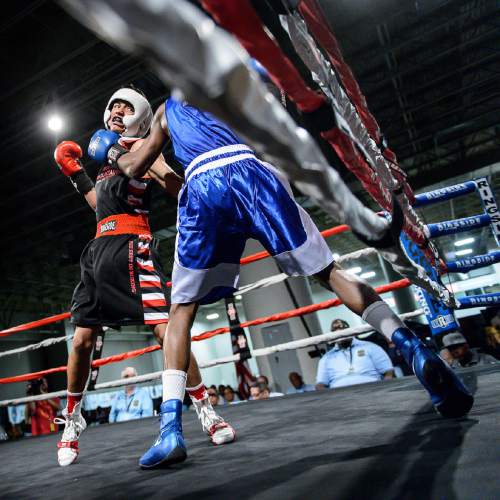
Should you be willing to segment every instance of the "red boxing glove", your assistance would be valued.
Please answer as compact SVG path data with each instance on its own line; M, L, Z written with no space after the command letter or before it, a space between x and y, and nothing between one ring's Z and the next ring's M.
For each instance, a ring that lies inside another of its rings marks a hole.
M72 141L64 141L58 144L54 152L54 157L59 167L64 175L69 177L83 170L82 166L79 159L83 156L81 147L76 143Z

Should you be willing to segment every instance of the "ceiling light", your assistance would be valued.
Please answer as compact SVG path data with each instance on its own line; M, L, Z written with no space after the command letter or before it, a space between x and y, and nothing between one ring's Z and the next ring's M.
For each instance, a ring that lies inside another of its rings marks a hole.
M362 270L362 268L358 266L351 268L345 271L351 274L359 274Z
M360 275L360 278L364 279L368 279L373 277L376 276L376 272L372 271L368 271Z
M475 240L475 238L471 237L463 239L462 239L455 242L454 245L458 247L466 245L474 242Z
M235 298L237 300L242 300L242 295L236 295Z
M457 256L461 256L471 254L473 251L473 249L467 248L468 249L463 249L455 252L456 257Z
M48 119L47 124L48 127L51 131L58 132L62 129L63 125L63 121L60 116L56 115L53 115Z
M217 313L213 313L206 315L206 319L209 320L215 320L219 318L219 314Z

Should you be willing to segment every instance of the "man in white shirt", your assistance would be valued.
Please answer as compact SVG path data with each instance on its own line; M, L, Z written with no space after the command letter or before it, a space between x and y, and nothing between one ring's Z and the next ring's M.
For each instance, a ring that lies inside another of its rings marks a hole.
M336 346L325 354L319 362L317 374L317 389L335 388L378 381L378 380L394 378L394 369L391 360L384 350L376 344L354 338L349 338L337 342Z
M122 391L118 392L114 400L109 416L109 423L119 422L153 416L153 404L148 387L137 387L134 385L129 385ZM121 378L137 377L137 371L132 367L127 367L122 371Z

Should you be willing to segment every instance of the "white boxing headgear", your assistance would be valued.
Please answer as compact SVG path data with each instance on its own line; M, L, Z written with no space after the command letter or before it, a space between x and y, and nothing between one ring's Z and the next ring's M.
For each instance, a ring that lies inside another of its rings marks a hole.
M150 105L147 99L138 92L130 88L119 88L111 97L106 107L104 114L104 122L106 129L109 129L108 123L111 113L112 104L116 101L124 101L132 105L134 109L134 114L123 116L123 122L125 129L121 135L125 137L137 137L141 138L145 136L151 125L153 117L153 113Z

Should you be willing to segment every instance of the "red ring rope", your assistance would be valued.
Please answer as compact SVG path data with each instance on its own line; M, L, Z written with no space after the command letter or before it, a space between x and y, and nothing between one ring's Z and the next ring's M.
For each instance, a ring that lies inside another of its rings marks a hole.
M69 318L72 315L68 312L66 312L39 320L19 325L0 331L0 337L10 336L14 333L29 330ZM271 255L266 251L262 251L243 258L240 260L240 264L244 265L264 259ZM339 225L321 232L322 236L326 238L338 234L351 230L348 225ZM172 281L167 282L167 286L171 287Z
M337 297L320 303L302 307L288 311L274 314L269 316L248 321L241 324L242 327L259 325L264 323L273 322L284 320L321 310L339 306L343 303ZM160 345L157 345L109 356L92 362L92 367L99 367L108 364L118 362L161 349ZM49 374L67 371L65 366L58 367L31 373L10 377L0 378L0 384L20 382L36 379ZM411 282L407 279L402 279L397 281L375 288L376 293L381 294L410 286ZM223 327L191 337L193 341L200 341L225 333L229 332L229 327Z

